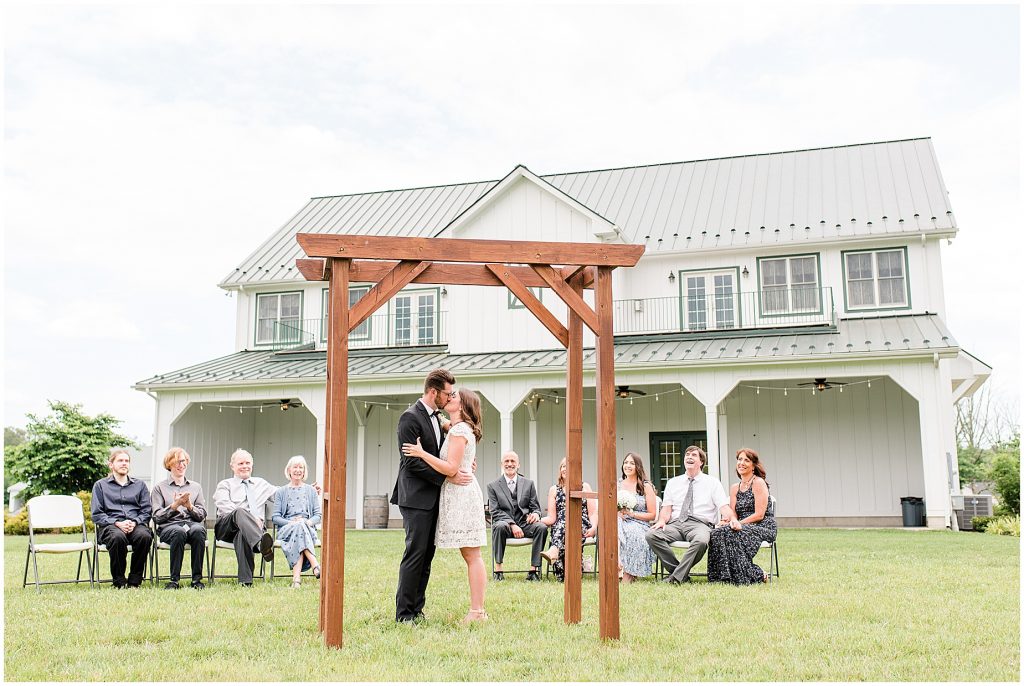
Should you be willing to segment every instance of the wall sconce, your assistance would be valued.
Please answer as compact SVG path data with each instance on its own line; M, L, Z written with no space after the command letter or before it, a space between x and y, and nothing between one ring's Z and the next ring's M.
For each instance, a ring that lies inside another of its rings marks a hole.
M746 278L747 277L749 276L749 271L747 267L745 265L742 271L742 276Z
M670 272L668 279L670 283L674 283L676 278L675 274L674 272Z
M440 292L441 297L445 297L449 294L448 293L447 289L443 287Z

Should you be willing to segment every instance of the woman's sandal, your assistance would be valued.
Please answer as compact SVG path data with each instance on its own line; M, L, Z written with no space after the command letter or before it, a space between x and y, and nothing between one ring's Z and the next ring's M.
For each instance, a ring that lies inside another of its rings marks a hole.
M320 579L321 577L321 570L320 566L317 566L313 567L313 574L315 578Z
M489 617L486 611L482 609L478 610L471 609L462 621L465 626L475 622L484 622L489 620Z

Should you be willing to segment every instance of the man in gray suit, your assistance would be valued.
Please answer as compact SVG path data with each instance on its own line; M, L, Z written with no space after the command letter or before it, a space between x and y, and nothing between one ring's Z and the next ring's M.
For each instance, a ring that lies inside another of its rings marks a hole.
M547 526L538 520L542 517L535 483L518 473L519 457L514 451L507 451L502 456L503 475L487 485L489 509L492 520L492 542L494 565L494 581L504 580L503 567L503 558L507 540L510 536L516 538L532 538L531 568L527 575L527 581L540 581L541 552L544 550L547 536Z

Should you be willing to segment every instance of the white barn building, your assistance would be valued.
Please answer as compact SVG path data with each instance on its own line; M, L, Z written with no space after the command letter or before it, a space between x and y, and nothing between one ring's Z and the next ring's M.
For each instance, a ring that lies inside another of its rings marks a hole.
M762 455L783 526L900 526L902 496L923 496L929 527L950 526L951 491L958 491L953 404L977 390L992 370L961 348L947 328L940 247L956 236L957 228L930 138L539 176L520 165L501 180L313 198L218 284L237 297L237 325L233 353L141 381L134 387L157 397L154 463L174 444L191 452L195 478L209 488L229 474L228 456L238 446L254 453L257 473L279 484L287 457L303 453L322 482L325 423L325 283L306 282L295 267L298 232L644 244L646 252L636 267L614 271L616 381L621 391L616 413L619 457L632 450L642 455L658 491L681 469L681 454L689 443L707 447L710 472L729 483L736 449L750 446ZM398 464L395 429L400 412L418 397L428 370L447 366L461 385L480 391L485 411L478 475L483 483L498 476L501 451L513 448L542 493L553 481L564 450L565 353L543 327L502 288L411 286L351 335L347 519L361 528L365 496L391 494ZM592 338L585 341L584 479L595 482ZM565 307L551 292L537 291L545 305L564 319Z

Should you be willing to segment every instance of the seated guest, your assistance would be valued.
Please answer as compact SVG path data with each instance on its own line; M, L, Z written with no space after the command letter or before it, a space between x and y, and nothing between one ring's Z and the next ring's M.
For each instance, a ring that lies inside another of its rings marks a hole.
M289 481L288 485L278 488L275 498L273 520L277 528L277 539L280 543L293 575L292 588L299 588L301 583L301 573L311 568L315 577L320 578L320 567L315 555L315 548L317 540L316 527L321 521L322 515L319 495L313 487L305 483L307 472L307 463L302 455L290 457L285 469L285 474Z
M642 459L635 453L630 452L626 454L620 467L620 480L617 486L619 494L626 494L635 498L635 503L632 508L619 506L618 518L619 562L622 582L631 583L636 577L645 577L651 574L655 556L645 539L645 535L656 517L657 500L653 486L647 479Z
M539 500L534 482L518 474L519 457L513 450L502 455L503 475L487 485L488 505L492 520L492 541L494 565L494 581L504 580L503 567L503 558L507 540L510 536L516 538L532 538L531 568L527 575L527 581L540 581L539 567L548 529L541 521Z
M186 479L185 473L190 463L190 455L181 447L174 447L164 456L163 463L170 476L154 486L152 493L153 517L160 540L170 547L170 579L164 589L178 589L181 568L186 544L191 547L191 587L198 590L205 588L203 581L203 565L207 535L205 525L206 511L201 484Z
M658 518L645 535L646 540L654 552L661 560L668 575L665 581L674 584L688 583L690 570L705 555L712 530L720 517L729 518L730 514L729 503L720 480L701 472L707 456L701 448L689 445L684 454L684 474L671 478L666 485L662 509ZM681 561L676 558L670 544L677 541L688 541L690 545Z
M252 586L254 567L254 552L260 552L266 562L272 561L274 553L272 536L264 530L264 507L267 501L275 495L277 488L261 478L252 477L253 459L250 453L239 448L231 455L230 464L234 476L218 483L214 495L217 517L215 528L215 539L233 543L238 564L238 582L244 586Z
M566 497L567 461L564 457L559 465L559 476L556 484L549 489L548 500L548 513L541 521L551 529L551 547L542 554L551 564L551 570L559 581L564 581L564 565L566 530ZM590 522L596 521L597 499L586 499L582 505L582 540L596 535L597 525ZM592 487L584 481L581 490L590 491Z
M108 549L113 588L139 587L144 577L145 567L152 541L152 534L149 527L152 510L150 494L144 482L129 477L131 457L125 449L113 449L108 460L111 475L96 482L92 488L91 515L96 528L96 541ZM127 551L129 544L132 548L131 568L126 579Z
M730 503L735 516L721 522L711 534L710 547L708 554L708 581L728 582L738 585L766 582L769 575L752 562L762 542L774 542L777 531L773 513L769 507L769 488L765 479L766 472L755 450L742 448L736 454L736 473L741 481L730 488Z

